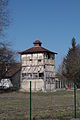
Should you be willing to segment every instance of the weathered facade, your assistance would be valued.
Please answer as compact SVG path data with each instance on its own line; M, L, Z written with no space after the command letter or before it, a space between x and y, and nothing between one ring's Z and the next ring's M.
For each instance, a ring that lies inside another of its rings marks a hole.
M33 43L34 45L33 47L26 50L22 52L19 52L19 53L21 56L22 69L21 72L21 90L24 91L29 91L30 85L30 81L32 81L32 90L35 91L47 91L54 90L55 88L55 79L54 81L55 75L55 61L54 63L55 55L57 53L48 50L44 48L41 45L43 44L38 40L37 40Z

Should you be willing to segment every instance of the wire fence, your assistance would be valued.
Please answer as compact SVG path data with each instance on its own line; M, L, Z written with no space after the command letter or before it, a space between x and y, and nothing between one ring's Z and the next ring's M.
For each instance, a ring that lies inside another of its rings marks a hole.
M74 91L72 90L66 91L68 90L58 90L60 91L50 92L37 92L33 93L32 91L31 96L31 116L32 120L69 120L73 118L74 118L74 111L75 113L74 108ZM77 92L76 107L77 118L79 118L80 120L80 92L78 89ZM27 111L27 120L31 120L30 117L30 93L28 93L27 98L27 106L28 104Z
M51 92L32 92L31 95L31 102L30 99L30 92L14 92L4 93L0 93L0 120L32 120L73 120L74 116L74 91L72 90L57 90L59 91ZM76 109L77 117L80 120L80 90L77 90L76 103ZM31 108L30 106L31 104ZM31 119L30 116L31 115ZM31 114L30 113L31 111Z

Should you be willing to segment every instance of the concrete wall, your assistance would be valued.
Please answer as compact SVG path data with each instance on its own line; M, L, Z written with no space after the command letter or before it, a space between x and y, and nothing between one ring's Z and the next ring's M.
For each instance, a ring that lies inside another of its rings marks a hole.
M33 92L38 91L43 91L43 84L44 84L42 79L36 79L28 80L30 79L27 80L25 79L21 81L21 87L20 91L29 92L30 90L30 80L31 82L31 88Z

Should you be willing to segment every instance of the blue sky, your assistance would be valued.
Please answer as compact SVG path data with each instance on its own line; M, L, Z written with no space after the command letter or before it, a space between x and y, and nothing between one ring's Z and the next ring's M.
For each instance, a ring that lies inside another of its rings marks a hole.
M80 0L11 0L9 4L9 8L11 19L12 17L12 22L10 26L7 30L7 38L12 44L13 49L17 51L21 51L29 48L33 46L33 42L38 39L42 41L43 45L42 43L43 47L44 47L50 50L57 52L56 58L55 63L56 61L56 69L60 63L61 63L62 59L66 54L69 48L70 46L71 48L71 41L74 36L76 38L76 42L80 44L80 4Z

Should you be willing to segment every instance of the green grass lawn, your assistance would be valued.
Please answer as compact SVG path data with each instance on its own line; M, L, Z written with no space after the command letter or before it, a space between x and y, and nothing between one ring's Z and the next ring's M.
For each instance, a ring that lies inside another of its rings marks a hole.
M61 120L69 120L74 117L74 106L73 91L56 91L58 92L50 93L44 93L40 92L36 93L32 93L32 119L35 120L56 120L54 119ZM29 97L30 97L29 93L15 92L12 92L8 93L0 93L0 120L29 120L29 116L30 106L29 107L30 102ZM80 92L78 89L77 91L77 116L79 119L80 115Z

